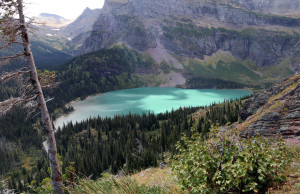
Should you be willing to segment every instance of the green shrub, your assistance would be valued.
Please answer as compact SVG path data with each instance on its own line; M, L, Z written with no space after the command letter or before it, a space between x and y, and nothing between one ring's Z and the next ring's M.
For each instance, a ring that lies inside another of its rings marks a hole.
M285 181L286 177L282 174L285 168L290 162L288 151L283 140L279 139L272 141L262 137L254 137L247 139L242 138L236 134L228 136L223 133L218 132L214 132L209 139L204 141L198 133L189 138L184 135L181 140L177 145L179 153L175 158L172 169L176 172L179 183L182 188L188 190L192 193L216 193L239 192L258 192L263 191L268 188L271 184Z

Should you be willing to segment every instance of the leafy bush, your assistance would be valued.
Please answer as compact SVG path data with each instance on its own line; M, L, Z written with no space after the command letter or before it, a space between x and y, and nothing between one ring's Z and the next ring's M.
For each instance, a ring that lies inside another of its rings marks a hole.
M290 162L288 151L283 140L277 139L271 142L267 139L262 137L254 137L247 139L241 138L237 133L233 135L228 135L218 132L214 132L208 140L204 141L198 133L189 138L184 135L181 140L177 145L179 152L173 164L172 168L176 173L181 187L188 190L193 193L207 193L247 192L255 192L264 191L272 184L278 182L282 182L286 180L286 176L282 174L285 168Z

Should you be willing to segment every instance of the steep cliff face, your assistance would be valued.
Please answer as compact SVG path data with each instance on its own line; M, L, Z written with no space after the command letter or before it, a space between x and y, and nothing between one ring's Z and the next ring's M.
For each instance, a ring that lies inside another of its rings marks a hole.
M211 28L199 27L194 25L178 23L173 23L167 22L164 27L164 35L163 40L166 46L170 51L175 52L179 50L184 50L186 55L203 59L205 55L211 55L219 50L230 51L232 55L240 59L249 59L260 66L276 65L282 61L286 57L291 57L295 59L300 55L300 38L299 34L290 34L285 32L271 31L260 29L247 28L240 31L229 30L225 28Z
M253 136L259 134L266 136L274 136L279 134L287 137L297 139L295 140L300 141L299 137L300 135L300 74L286 80L282 83L268 89L256 95L249 99L245 103L245 109L240 112L240 116L244 119L247 118L245 122L241 124L238 128L242 130L242 134L246 136L249 135Z
M251 70L255 71L260 75L263 73L256 69L261 67L281 64L284 60L290 60L290 62L285 64L285 69L299 70L300 56L300 51L299 47L300 43L300 18L296 17L285 17L278 15L265 14L264 10L269 5L254 1L238 0L234 1L192 0L194 1L177 0L106 0L106 1L99 18L95 24L92 31L84 42L79 53L85 53L108 47L115 44L124 44L131 48L143 52L149 52L154 59L159 63L166 61L170 66L172 73L184 75L186 66L184 66L184 60L193 58L204 60L206 56L210 56L220 51L228 51L231 55L239 60L249 60L255 63L256 67ZM293 14L299 11L296 4L290 4L294 9L289 13ZM280 2L273 5L280 7ZM184 84L184 80L183 82L177 84ZM288 6L285 10L289 10Z
M299 16L300 8L300 1L292 0L234 0L235 2L240 4L252 10L258 11L264 13L268 13L286 15L291 15L291 16L295 14Z
M275 26L294 27L300 27L300 18L292 18L259 14L250 10L227 3L218 3L202 0L193 1L175 0L124 0L120 1L112 0L106 0L101 16L95 25L93 31L98 32L92 34L90 39L87 40L82 51L88 52L96 49L106 47L111 44L121 40L134 45L143 38L146 41L137 43L141 43L138 49L145 49L145 47L151 47L156 46L151 40L159 37L161 30L161 24L163 20L168 20L172 22L177 21L198 25L201 24L209 27L214 26L223 26L236 27L259 26L263 27L267 25ZM128 31L135 39L128 35ZM99 39L97 41L97 35Z
M84 11L75 21L60 30L64 33L64 34L66 37L73 38L81 34L92 30L94 24L98 19L99 16L101 12L101 9L97 9L91 10L90 8L86 8Z

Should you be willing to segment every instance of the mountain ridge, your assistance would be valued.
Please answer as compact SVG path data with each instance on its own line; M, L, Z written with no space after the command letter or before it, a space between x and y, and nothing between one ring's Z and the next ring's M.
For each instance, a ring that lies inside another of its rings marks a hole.
M164 61L170 66L171 72L162 74L170 81L166 86L185 85L186 81L190 77L186 73L198 77L204 73L187 70L194 64L186 61L197 60L203 60L207 56L211 56L218 52L228 51L236 60L243 61L248 60L256 65L247 66L249 72L256 72L261 75L263 80L269 80L274 79L267 72L275 68L280 69L280 64L284 63L285 69L290 72L283 73L277 70L273 73L281 77L291 76L293 71L297 72L300 68L300 50L298 46L300 43L300 18L295 18L278 15L268 14L264 14L254 10L254 11L234 1L223 1L219 2L208 0L187 1L183 0L156 0L152 1L142 0L106 0L99 18L94 25L92 30L83 43L77 54L81 54L112 46L116 44L124 44L128 47L137 51L149 53L155 61L160 64ZM208 68L201 64L197 64L198 68ZM253 83L257 82L251 77L247 77ZM262 70L266 66L275 66L265 69L269 70ZM206 71L216 71L211 68ZM221 76L222 80L228 78ZM223 69L228 64L225 63ZM291 62L286 63L287 59ZM241 79L244 75L239 76Z

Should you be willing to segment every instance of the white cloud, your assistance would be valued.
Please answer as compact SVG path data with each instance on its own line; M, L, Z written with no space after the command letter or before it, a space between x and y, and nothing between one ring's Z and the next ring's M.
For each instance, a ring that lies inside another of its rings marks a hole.
M67 19L76 19L83 11L86 7L88 7L92 9L98 8L102 8L103 4L104 4L104 0L24 0L25 10L25 14L26 14L31 17L39 15L41 13L47 13L56 14L61 16Z

